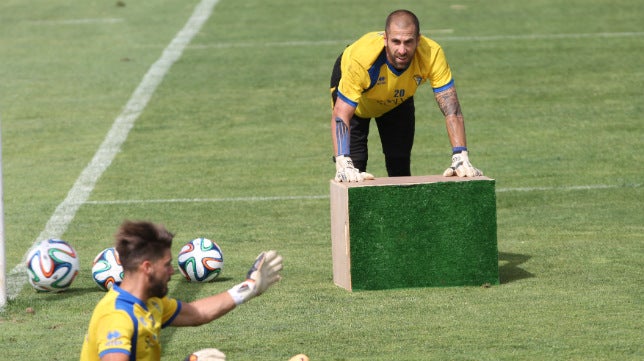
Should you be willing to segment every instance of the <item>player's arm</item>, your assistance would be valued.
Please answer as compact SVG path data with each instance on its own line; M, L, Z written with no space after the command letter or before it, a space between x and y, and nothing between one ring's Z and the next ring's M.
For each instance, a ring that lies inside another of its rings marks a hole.
M195 326L204 324L212 321L224 315L234 309L236 305L232 297L226 291L218 294L204 298L191 302L183 302L179 313L172 323L173 326Z
M350 157L350 120L353 116L355 112L355 106L338 96L333 108L331 122L331 129L334 151L334 160L336 164L336 173L335 180L341 182L359 182L366 179L374 179L373 175L363 172L354 167L353 163Z
M171 324L173 326L195 326L207 323L216 319L224 315L229 312L237 306L263 293L271 286L281 279L280 271L283 269L282 257L275 251L272 250L260 253L249 270L245 281L224 292L188 303L182 305L181 309Z
M355 112L355 106L345 101L340 97L338 97L333 108L331 120L331 129L334 151L334 156L349 156L350 154L349 150L350 128L350 120L353 116Z
M452 86L442 91L434 94L439 107L445 118L448 135L452 148L463 147L467 147L466 136L465 132L464 119L456 91L455 86Z
M455 86L452 86L434 94L439 107L445 118L448 137L452 147L452 163L450 167L446 169L443 175L448 176L470 177L483 175L481 171L471 165L468 156L464 117L462 113Z

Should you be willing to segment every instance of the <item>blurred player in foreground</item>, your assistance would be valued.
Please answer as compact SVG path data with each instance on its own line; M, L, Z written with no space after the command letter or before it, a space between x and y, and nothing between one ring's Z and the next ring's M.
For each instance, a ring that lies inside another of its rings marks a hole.
M114 285L97 305L91 318L80 356L80 361L159 361L161 355L160 330L168 326L198 326L212 321L226 314L237 306L264 292L272 285L281 279L280 272L283 268L282 257L274 251L262 252L256 259L249 272L245 281L224 292L191 302L184 302L168 297L168 283L174 271L171 250L173 235L161 225L148 222L125 221L117 231L115 247L118 253L124 269L124 277L120 286ZM218 361L225 360L225 355L216 348L199 350L189 355L185 360L196 361Z
M414 94L419 86L428 80L433 90L436 101L445 118L448 136L452 147L452 164L444 171L443 176L472 177L482 175L481 171L472 166L468 157L464 120L451 72L440 44L420 34L419 22L415 14L407 10L396 10L386 18L385 31L368 33L347 47L337 59L333 69L330 85L333 104L331 128L336 168L336 182L357 182L367 179L372 179L373 175L366 173L368 154L367 143L371 118L375 118L381 140L387 171L390 177L411 175L410 161L415 129L415 117Z

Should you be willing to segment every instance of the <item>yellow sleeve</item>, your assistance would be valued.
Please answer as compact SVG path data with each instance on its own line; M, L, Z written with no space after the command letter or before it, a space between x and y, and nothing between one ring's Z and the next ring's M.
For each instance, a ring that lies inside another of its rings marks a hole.
M134 332L132 320L125 312L115 312L104 315L95 325L96 330L93 330L96 337L99 358L107 353L118 352L124 353L129 355L132 347L131 343Z
M339 95L346 101L356 106L364 90L364 89L368 87L368 83L365 85L364 74L368 72L362 67L362 65L353 59L344 57L342 64L342 76L339 83L338 88Z
M452 73L443 50L441 46L429 38L422 36L419 45L418 50L427 61L426 75L425 76L429 82L430 86L434 89L435 92L450 87L453 83Z
M162 327L165 327L172 323L172 322L179 313L181 309L181 302L173 298L165 297L161 300L163 305L162 323Z
M355 106L365 90L370 87L371 81L369 71L372 66L379 70L380 65L373 65L381 55L383 48L383 32L372 32L366 34L345 49L342 56L341 67L342 76L339 83L338 88L339 96Z

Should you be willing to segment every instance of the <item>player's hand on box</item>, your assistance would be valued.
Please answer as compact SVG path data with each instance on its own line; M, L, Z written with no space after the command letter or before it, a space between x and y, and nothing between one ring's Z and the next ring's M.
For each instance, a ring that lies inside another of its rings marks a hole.
M226 357L224 353L215 348L209 348L207 349L203 349L195 352L187 356L183 361L225 361Z
M352 161L350 157L346 156L336 156L335 159L336 169L336 173L335 180L339 182L360 182L364 180L371 180L375 178L372 174L365 172L360 172L359 169L355 168Z
M260 295L265 292L268 288L281 279L280 271L283 269L283 258L276 251L272 250L271 251L263 252L257 257L253 265L247 275L247 280L235 286L228 291L237 305L243 303L256 296Z
M482 176L483 174L480 170L472 166L468 157L468 153L465 149L464 151L452 155L452 162L451 166L444 171L443 176L449 177L452 176L465 177L469 177Z

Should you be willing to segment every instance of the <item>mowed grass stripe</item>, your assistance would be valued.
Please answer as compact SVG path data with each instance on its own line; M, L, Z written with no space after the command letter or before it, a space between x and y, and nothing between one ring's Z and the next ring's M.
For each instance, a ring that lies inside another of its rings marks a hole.
M83 19L71 19L49 20L33 20L28 22L29 24L36 25L50 26L65 25L84 25L107 24L115 24L124 22L126 20L123 18L85 18Z
M210 17L216 4L220 0L202 0L197 6L185 26L177 34L163 52L161 56L149 69L123 109L121 113L115 120L111 128L103 142L88 165L81 173L63 201L57 207L43 230L33 243L32 247L40 241L51 238L60 238L74 218L80 206L86 202L100 177L109 166L125 141L136 120L144 110L153 94L172 66L181 56L185 48ZM12 299L16 297L26 282L25 259L13 268L7 277L7 299ZM28 254L28 250L23 258Z

